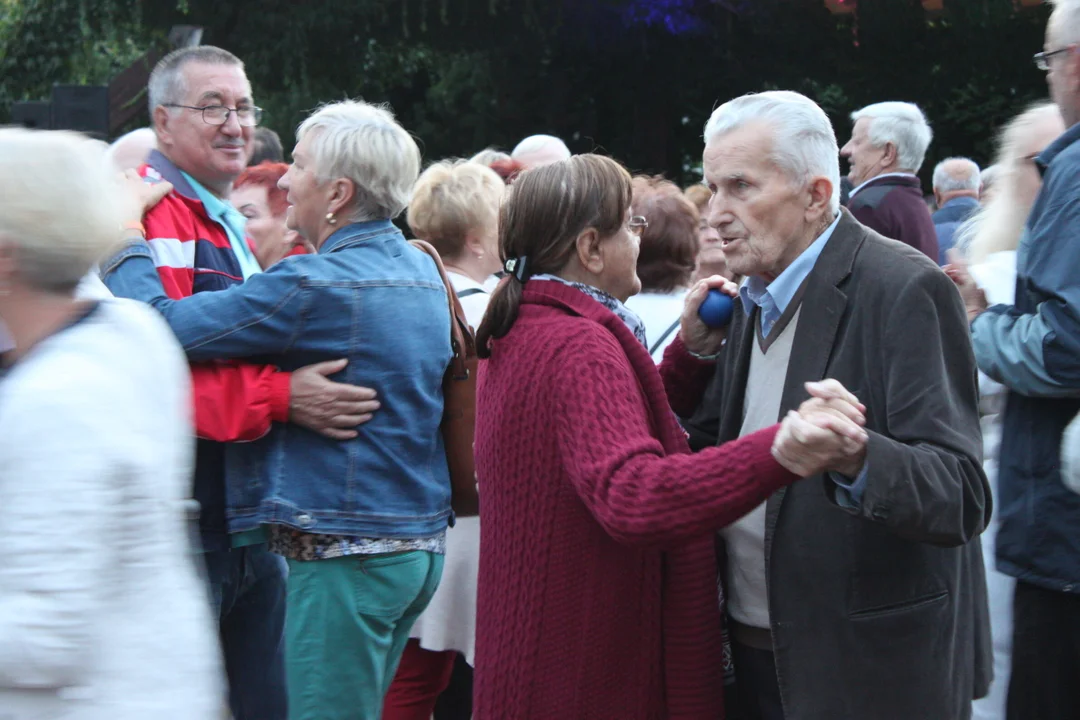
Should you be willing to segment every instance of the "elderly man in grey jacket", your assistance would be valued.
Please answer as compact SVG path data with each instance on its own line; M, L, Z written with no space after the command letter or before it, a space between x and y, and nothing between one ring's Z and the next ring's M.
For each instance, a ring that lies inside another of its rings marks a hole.
M698 441L723 443L775 422L812 395L828 400L823 378L837 379L866 405L867 444L823 475L786 488L720 534L726 550L726 585L739 697L731 702L746 718L770 720L963 720L971 716L971 700L985 694L990 678L990 642L985 581L979 537L990 515L990 493L982 469L975 366L963 304L955 288L932 260L907 245L882 237L839 208L839 168L836 137L825 113L809 99L792 92L768 92L736 99L716 109L705 130L704 177L713 194L708 220L720 233L729 268L747 277L726 340L687 313L681 331L686 348L704 358L715 357L717 375L690 427Z

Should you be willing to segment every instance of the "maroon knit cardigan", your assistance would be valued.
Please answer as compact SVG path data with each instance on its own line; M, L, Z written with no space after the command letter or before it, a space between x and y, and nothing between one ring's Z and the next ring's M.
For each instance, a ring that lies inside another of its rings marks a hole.
M474 711L479 720L542 718L713 719L723 718L721 614L718 602L714 531L745 514L796 477L777 464L769 452L777 427L692 455L672 409L688 415L701 398L713 366L690 357L678 340L670 347L659 373L648 353L619 318L585 294L558 282L529 281L517 321L506 336L493 342L491 359L481 364L478 391L476 454L482 510Z

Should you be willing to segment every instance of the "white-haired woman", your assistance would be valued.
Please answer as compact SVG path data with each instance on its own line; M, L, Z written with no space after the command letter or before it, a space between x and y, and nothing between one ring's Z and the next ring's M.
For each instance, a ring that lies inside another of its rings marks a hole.
M257 442L231 445L227 460L249 483L228 489L227 506L234 533L268 525L272 547L289 562L285 647L291 720L377 720L412 625L435 592L442 570L446 528L451 517L449 472L439 430L443 410L442 379L451 359L449 310L445 286L431 257L409 245L391 221L405 209L420 168L418 145L385 108L348 100L321 108L299 126L293 164L280 183L290 202L285 221L318 251L275 266L230 289L172 301L165 296L145 243L133 244L105 264L106 272L128 273L125 281L164 315L193 361L258 356L286 369L346 357L348 366L333 378L376 388L382 406L367 423L358 415L355 436L335 441L288 423L277 423Z
M1041 179L1033 159L1066 129L1060 112L1054 103L1040 103L1029 108L1005 125L1000 135L995 167L993 195L972 219L958 230L958 252L949 254L954 263L946 271L970 293L980 287L991 304L1013 304L1016 279L1016 250L1025 231L1025 222L1041 186ZM994 561L998 521L995 515L981 537L985 564L991 615L994 662L994 678L987 696L973 703L973 720L1002 720L1005 716L1005 706L1011 662L1013 578L998 571ZM980 373L980 405L984 443L984 468L995 492L1001 434L1001 414L1004 409L1006 392L1003 386ZM965 274L964 255L970 264Z
M74 133L0 129L0 318L13 343L0 368L0 536L5 550L0 569L0 717L22 720L53 718L60 720L207 720L218 717L224 701L217 647L208 602L198 577L186 519L194 449L190 426L190 383L184 355L161 318L140 304L122 300L86 301L75 299L75 289L94 263L120 240L120 224L134 213L100 145Z
M471 667L474 653L480 526L478 517L462 517L448 533L445 564L442 581L431 603L415 624L394 681L386 698L382 720L428 720L433 714L437 699L449 687L456 665L459 669L453 695L464 700L458 704L470 706L471 686L469 670L458 662L459 653ZM498 211L506 186L497 173L476 161L443 161L430 166L418 179L408 211L408 223L416 237L432 244L439 251L467 318L474 328L481 324L490 296L484 286L501 267L498 243ZM470 707L451 710L453 717L471 717Z

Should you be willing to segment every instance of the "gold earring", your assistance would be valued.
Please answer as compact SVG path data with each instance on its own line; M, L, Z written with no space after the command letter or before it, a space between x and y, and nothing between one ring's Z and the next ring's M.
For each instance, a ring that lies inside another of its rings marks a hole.
M333 212L328 212L326 216L326 221L331 225L335 225L337 222Z

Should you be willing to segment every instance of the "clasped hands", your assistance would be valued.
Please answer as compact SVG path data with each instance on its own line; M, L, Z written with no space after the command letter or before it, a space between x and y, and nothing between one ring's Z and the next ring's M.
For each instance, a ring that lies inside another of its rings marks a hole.
M806 388L812 397L801 404L798 411L790 411L783 420L772 447L773 457L785 468L797 475L807 477L825 472L835 472L854 480L865 466L868 435L865 429L865 407L836 380L828 379L823 381L807 383Z

